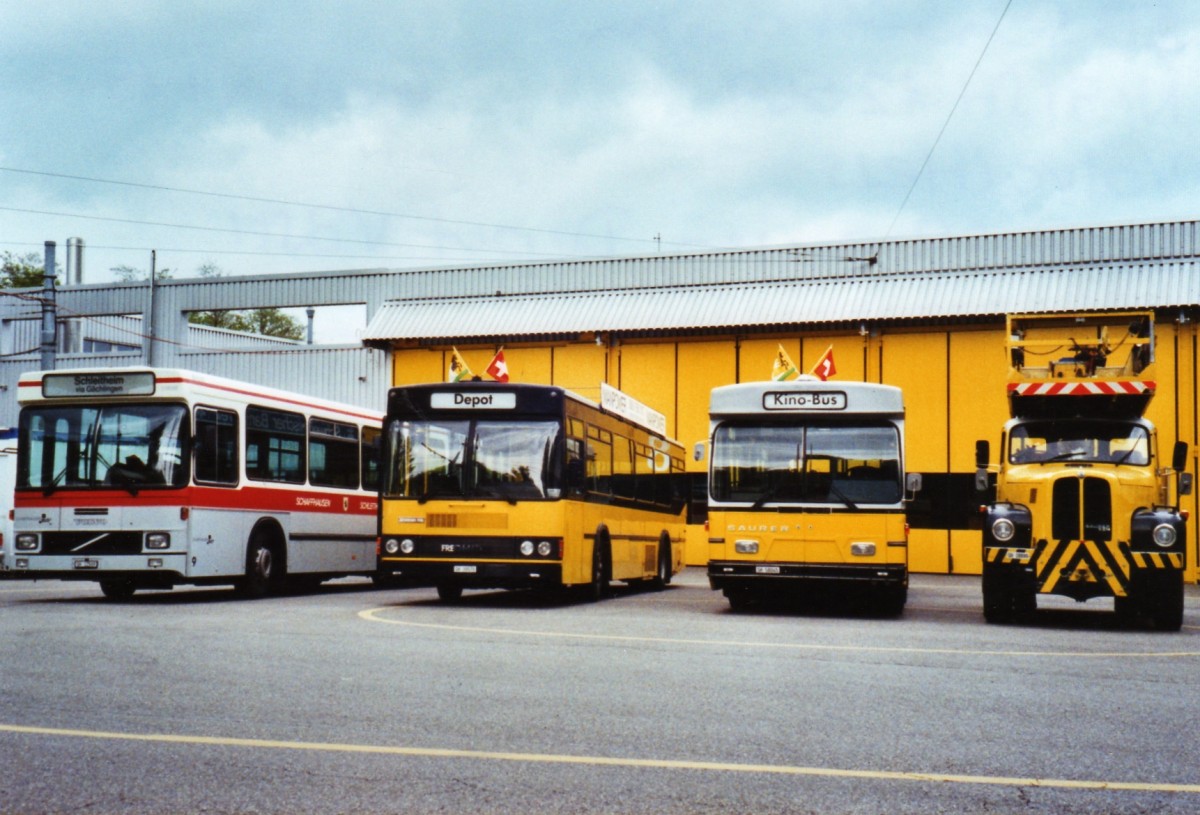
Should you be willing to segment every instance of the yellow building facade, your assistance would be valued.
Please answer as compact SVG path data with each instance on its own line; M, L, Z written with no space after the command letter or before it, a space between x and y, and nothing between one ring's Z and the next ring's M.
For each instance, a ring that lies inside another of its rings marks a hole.
M707 439L709 393L714 386L769 379L780 346L802 371L809 371L831 347L838 379L886 383L903 389L907 416L907 469L923 473L925 488L909 508L911 571L928 573L980 574L979 499L974 491L975 440L987 439L995 445L1008 414L1006 387L1008 368L1003 315L976 318L880 320L849 326L774 331L763 327L744 332L684 329L648 336L617 332L583 332L568 338L506 337L502 346L511 381L558 385L597 402L602 381L622 390L666 416L668 433L689 448ZM1197 473L1198 389L1197 331L1190 309L1159 308L1156 335L1157 393L1146 414L1159 430L1160 449L1166 457L1177 439L1189 443L1189 472ZM395 385L445 381L454 347L476 375L481 375L501 345L494 338L481 343L462 329L446 329L458 335L451 343L437 338L391 337L392 377ZM703 565L707 555L702 506L705 462L689 458L688 469L696 477L686 556L689 565ZM1182 499L1189 514L1187 580L1198 581L1197 525L1200 515L1200 497L1192 495Z

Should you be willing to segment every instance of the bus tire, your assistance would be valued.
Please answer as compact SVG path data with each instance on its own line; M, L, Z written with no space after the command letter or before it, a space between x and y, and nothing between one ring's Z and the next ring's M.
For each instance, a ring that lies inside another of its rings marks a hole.
M135 592L137 587L131 578L112 578L99 581L100 589L105 597L112 600L127 600L131 598Z
M461 599L463 592L463 586L449 583L438 583L436 589L439 600L445 603L454 603Z
M246 570L245 575L239 587L241 594L248 598L258 598L263 597L277 590L283 584L285 568L279 547L265 530L259 528L252 533L247 549Z
M610 543L607 530L602 527L596 534L594 539L591 575L587 598L589 602L596 602L608 596L610 592L611 563L610 558Z
M656 574L651 583L652 589L661 590L671 583L672 576L672 545L668 534L664 531L660 536L658 547L657 564Z

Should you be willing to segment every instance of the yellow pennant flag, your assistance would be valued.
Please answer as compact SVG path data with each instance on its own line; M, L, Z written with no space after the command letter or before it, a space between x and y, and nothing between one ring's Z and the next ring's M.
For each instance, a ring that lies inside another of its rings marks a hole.
M778 346L778 353L774 361L771 377L772 381L785 381L794 377L799 373L797 369L781 344Z
M452 352L447 375L447 382L457 382L473 377L472 372L467 365L465 361L456 348L452 347Z

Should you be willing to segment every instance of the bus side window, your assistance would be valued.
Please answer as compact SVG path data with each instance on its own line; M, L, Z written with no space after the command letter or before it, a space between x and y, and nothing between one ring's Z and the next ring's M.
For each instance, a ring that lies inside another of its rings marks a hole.
M304 484L306 480L306 429L303 415L288 412L249 406L246 411L247 474L251 479Z
M239 470L238 453L238 429L237 414L231 411L197 408L195 416L196 432L193 451L194 465L194 478L198 482L233 485L238 483Z
M613 445L612 482L614 495L624 498L632 499L637 497L636 490L636 480L634 469L633 443L631 439L620 436L613 436Z
M311 418L309 426L309 478L312 485L357 489L359 476L359 448L358 429L356 425L316 418Z
M612 491L612 436L609 432L592 427L588 427L587 460L587 478L589 491L597 494L610 495Z

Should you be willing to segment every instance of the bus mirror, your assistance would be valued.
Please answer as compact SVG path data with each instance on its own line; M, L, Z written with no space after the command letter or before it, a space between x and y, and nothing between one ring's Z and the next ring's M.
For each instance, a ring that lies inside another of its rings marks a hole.
M1178 495L1183 496L1189 495L1192 493L1193 485L1193 475L1190 473L1181 473L1179 477L1178 490Z
M977 440L975 447L975 459L977 469L986 469L988 465L990 457L990 446L988 440Z
M1177 441L1174 447L1173 453L1172 466L1176 471L1181 471L1185 469L1187 456L1187 443L1182 441Z
M695 443L693 450L693 460L699 462L705 460L706 452L706 443L703 441L699 441Z
M914 494L921 491L923 483L922 474L918 472L910 472L906 474L905 483L906 491L910 494Z

